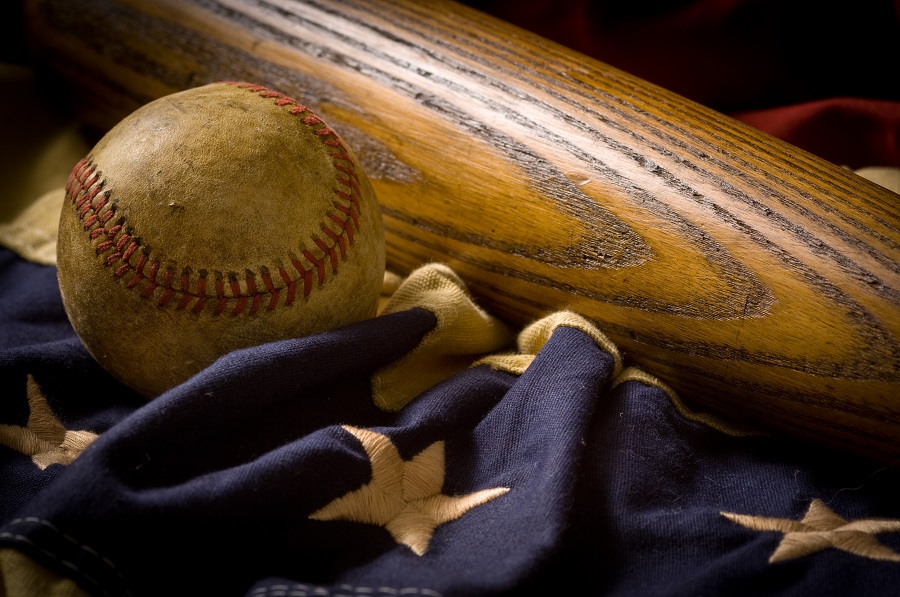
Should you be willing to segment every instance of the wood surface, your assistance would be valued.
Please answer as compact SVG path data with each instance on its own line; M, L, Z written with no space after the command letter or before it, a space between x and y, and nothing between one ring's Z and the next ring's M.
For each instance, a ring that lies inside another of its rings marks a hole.
M900 234L900 196L839 167L649 83L461 5L445 1L335 0L26 0L27 29L35 56L64 82L60 99L78 107L86 121L103 131L143 103L172 92L218 80L252 80L296 98L323 116L357 152L383 206L389 268L402 274L428 261L446 262L466 280L481 305L516 327L554 310L572 309L592 319L622 348L627 362L641 366L674 388L688 404L775 431L891 461L900 458Z

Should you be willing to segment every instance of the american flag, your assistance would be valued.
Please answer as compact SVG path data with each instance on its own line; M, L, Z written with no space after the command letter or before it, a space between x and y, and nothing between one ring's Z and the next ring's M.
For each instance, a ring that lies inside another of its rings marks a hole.
M394 410L378 407L373 397L373 380L409 355L439 324L427 305L390 312L345 328L233 352L186 382L147 402L107 374L89 355L66 320L53 267L27 262L10 250L0 249L0 559L0 579L12 588L13 562L32 561L45 576L71 579L87 595L384 596L549 595L900 595L900 471L895 467L787 439L752 433L689 410L653 373L624 368L616 351L575 314L549 320L549 338L530 353L484 359L434 383Z

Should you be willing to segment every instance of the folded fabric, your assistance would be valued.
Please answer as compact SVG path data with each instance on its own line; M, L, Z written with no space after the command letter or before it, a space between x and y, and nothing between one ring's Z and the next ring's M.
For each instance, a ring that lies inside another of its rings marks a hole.
M517 349L477 361L428 387L399 409L384 410L373 399L373 377L416 352L439 324L426 302L323 334L233 352L182 385L145 403L94 364L65 322L52 267L26 263L8 250L0 250L0 379L7 397L0 406L0 572L7 595L28 594L37 587L68 595L462 595L565 594L584 586L597 595L774 594L886 594L900 584L900 474L895 468L779 438L741 434L689 414L666 386L647 373L621 367L617 351L590 322L572 313L552 314L521 332ZM23 449L29 431L42 441ZM520 373L502 364L528 362Z

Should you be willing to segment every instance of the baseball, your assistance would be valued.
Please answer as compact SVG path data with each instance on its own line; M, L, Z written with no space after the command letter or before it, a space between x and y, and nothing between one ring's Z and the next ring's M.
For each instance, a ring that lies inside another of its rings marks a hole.
M320 117L293 99L258 85L223 81L162 97L133 112L108 132L70 174L60 219L57 255L59 284L67 317L93 357L116 377L149 399L182 382L228 352L253 345L311 334L374 317L385 269L385 245L380 208L370 184L351 149Z

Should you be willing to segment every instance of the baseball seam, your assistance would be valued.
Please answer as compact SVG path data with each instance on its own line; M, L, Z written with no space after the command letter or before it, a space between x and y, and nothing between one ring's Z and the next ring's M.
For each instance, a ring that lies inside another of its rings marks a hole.
M252 315L263 309L270 311L281 305L287 306L295 302L300 291L307 298L315 287L324 285L329 274L337 274L339 262L346 257L355 235L360 229L362 195L357 167L335 132L310 110L293 99L265 87L251 83L227 81L221 83L247 90L300 118L328 148L336 174L334 208L319 225L322 236L312 232L310 247L299 246L297 253L289 253L273 267L260 266L255 270L245 269L245 273L198 270L169 261L164 263L153 258L151 248L143 244L135 229L117 213L120 200L106 185L106 181L90 155L79 161L70 173L65 189L66 196L91 243L96 242L95 251L115 277L124 279L126 288L137 290L142 298L155 298L159 306L201 313L209 306L214 316L227 312L234 316L244 313Z

